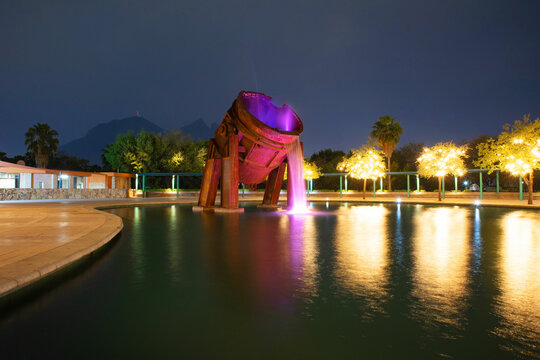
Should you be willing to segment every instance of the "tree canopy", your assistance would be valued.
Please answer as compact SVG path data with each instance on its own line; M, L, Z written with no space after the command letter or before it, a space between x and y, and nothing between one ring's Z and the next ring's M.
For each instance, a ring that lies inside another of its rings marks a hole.
M363 188L364 198L365 198L366 181L369 179L375 180L380 177L383 177L385 173L384 154L375 148L367 145L365 145L358 149L353 149L351 155L338 164L337 169L343 172L347 172L352 178L364 180Z
M320 168L322 173L334 173L336 169L338 163L343 160L344 156L346 155L343 151L339 150L335 150L328 148L315 153L314 152L308 160ZM336 190L339 189L339 178L334 176L327 176L325 177L321 177L317 179L317 183L320 188L328 189L332 189Z
M418 163L418 168L417 170L419 175L427 178L438 177L438 200L442 202L441 191L441 181L444 176L448 174L456 176L462 176L465 172L465 166L464 159L466 156L467 146L457 146L452 142L447 142L443 143L439 143L430 148L425 148L417 161Z
M303 177L305 180L309 180L318 179L321 175L321 170L315 163L311 162L308 161L304 159L303 168Z
M447 142L443 143L439 143L430 148L425 147L418 161L418 172L421 176L429 178L432 177L443 177L448 174L456 176L462 176L465 172L465 166L464 159L466 156L467 146L457 146L452 142Z
M145 172L202 172L204 168L204 164L207 150L207 143L202 141L196 142L192 141L189 137L184 135L179 132L170 132L164 135L149 133L142 130L139 134L135 135L131 132L123 135L119 135L114 143L107 146L104 150L103 156L105 161L112 169L124 172L136 173Z
M524 115L522 120L517 120L512 124L504 124L502 133L495 139L491 138L484 142L478 145L478 150L479 158L475 163L477 166L489 169L490 173L496 170L506 171L515 176L522 176L529 189L529 203L532 203L533 174L535 169L540 169L540 119L531 120L530 115Z
M400 123L396 121L394 117L386 115L379 118L379 119L372 127L371 136L377 139L379 145L383 151L387 158L388 172L391 168L391 156L399 140L402 133L402 129ZM388 181L388 190L391 191L391 179L389 176Z
M34 157L36 166L40 168L46 168L49 161L49 157L53 156L57 151L59 142L58 137L58 131L51 129L49 125L44 123L38 123L30 128L28 130L25 134L25 144L28 150Z
M65 170L79 171L96 172L102 171L101 167L97 165L91 165L89 160L84 158L80 158L75 156L68 155L62 152L61 152L56 155L50 159L48 166L52 169Z
M396 169L392 168L391 171L416 171L416 163L422 152L425 147L423 143L416 143L412 142L402 146L394 151L393 154L394 164L398 164Z

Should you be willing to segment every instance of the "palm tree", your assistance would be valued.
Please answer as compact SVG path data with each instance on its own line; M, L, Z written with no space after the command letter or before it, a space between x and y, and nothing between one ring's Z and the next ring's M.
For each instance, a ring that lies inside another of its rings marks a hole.
M51 127L47 124L38 123L30 128L28 130L25 134L25 144L29 152L34 156L35 160L36 166L40 168L44 168L47 166L50 156L54 155L57 151L59 142L57 138L58 136L58 132L50 128Z
M371 136L377 139L381 148L387 157L388 171L391 171L391 156L399 140L402 133L402 129L400 123L396 121L393 117L386 115L379 118L379 119L372 127ZM388 190L391 191L391 177L388 175Z

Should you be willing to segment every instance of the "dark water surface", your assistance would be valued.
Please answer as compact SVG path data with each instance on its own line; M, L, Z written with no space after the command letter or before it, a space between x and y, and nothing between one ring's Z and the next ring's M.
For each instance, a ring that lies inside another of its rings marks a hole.
M244 214L193 213L190 206L135 207L108 210L123 218L125 227L119 239L105 252L66 274L54 275L50 286L14 296L14 301L4 301L0 308L0 359L53 357L65 359L94 358L313 358L412 359L435 358L480 359L540 358L540 212L497 208L445 207L414 205L342 205L314 204L315 215L291 215L262 212L249 205ZM54 277L64 277L54 283Z

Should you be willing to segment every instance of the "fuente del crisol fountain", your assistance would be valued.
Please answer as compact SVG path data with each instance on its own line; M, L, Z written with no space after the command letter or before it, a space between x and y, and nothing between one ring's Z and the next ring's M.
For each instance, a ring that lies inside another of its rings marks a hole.
M210 141L198 204L193 210L242 211L238 206L238 183L253 186L267 180L262 206L276 209L284 176L287 168L287 195L288 209L293 212L303 212L306 208L305 188L302 174L303 168L303 151L299 136L303 130L303 124L295 112L286 105L279 107L273 105L269 96L255 92L241 91L230 108ZM217 190L221 179L221 208L215 208Z

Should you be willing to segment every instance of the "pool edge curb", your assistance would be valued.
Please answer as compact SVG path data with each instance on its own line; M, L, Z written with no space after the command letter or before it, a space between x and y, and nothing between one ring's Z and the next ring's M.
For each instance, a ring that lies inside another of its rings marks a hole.
M34 283L47 276L74 263L86 256L98 250L111 241L114 237L120 233L123 228L123 221L119 216L96 209L93 207L85 207L81 206L81 208L98 212L105 217L105 221L101 224L84 235L65 244L23 259L6 265L0 268L0 298L7 296L16 291Z

